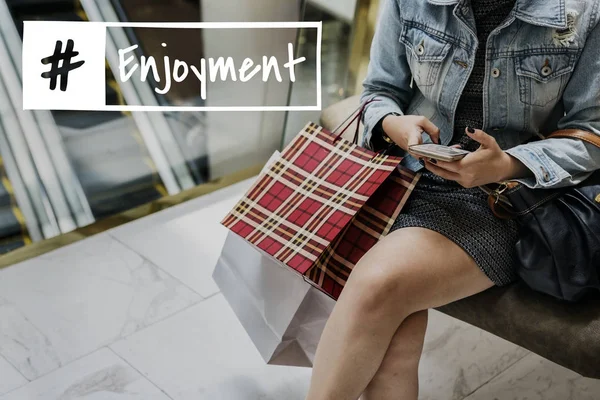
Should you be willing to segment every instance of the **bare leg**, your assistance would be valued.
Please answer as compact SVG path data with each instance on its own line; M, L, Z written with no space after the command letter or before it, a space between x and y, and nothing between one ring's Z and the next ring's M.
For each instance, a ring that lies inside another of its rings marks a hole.
M322 335L315 359L311 384L307 400L357 400L379 370L394 335L404 320L413 313L447 304L491 288L493 284L463 249L438 233L420 228L409 228L396 231L381 241L363 257L351 275L337 303Z
M360 400L417 400L419 391L418 369L423 349L425 335L427 326L428 310L424 310L412 314L404 320L393 337L390 345L384 357L383 362L363 394Z

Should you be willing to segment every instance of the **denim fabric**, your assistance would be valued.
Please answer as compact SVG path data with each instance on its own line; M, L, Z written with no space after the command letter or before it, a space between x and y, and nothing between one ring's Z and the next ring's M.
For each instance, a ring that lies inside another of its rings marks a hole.
M507 19L492 32L485 47L487 56L483 98L484 126L478 127L494 137L502 148L525 164L534 173L534 178L522 179L522 183L531 188L556 187L578 184L600 167L600 149L590 144L572 139L555 139L532 141L560 129L582 129L600 135L600 0L517 0L515 7ZM384 116L392 112L425 116L441 129L441 144L449 144L453 134L454 116L459 99L473 67L478 42L475 32L476 26L468 0L383 0L381 15L372 46L368 75L364 83L362 102L376 97L379 101L371 103L365 108L363 145L370 149L373 129ZM415 171L422 169L422 164L398 148L397 154L406 156L402 164ZM430 142L429 136L424 135L424 142Z

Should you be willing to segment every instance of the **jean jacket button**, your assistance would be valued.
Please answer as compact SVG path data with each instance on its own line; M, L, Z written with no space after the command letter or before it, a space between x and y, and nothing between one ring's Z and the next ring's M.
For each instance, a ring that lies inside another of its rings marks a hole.
M552 68L549 66L544 66L541 70L541 72L542 76L546 77L552 74Z

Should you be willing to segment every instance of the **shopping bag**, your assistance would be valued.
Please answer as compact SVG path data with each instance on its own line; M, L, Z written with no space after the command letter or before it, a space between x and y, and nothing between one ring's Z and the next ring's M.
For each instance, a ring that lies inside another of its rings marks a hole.
M312 268L306 273L307 281L316 286L337 300L354 266L379 240L388 234L394 222L400 213L421 175L405 169L399 166L377 190L338 236L319 257Z
M355 264L381 237L386 235L417 181L419 176L398 166L402 158L372 152L357 145L356 139L352 142L313 123L309 123L258 178L250 189L221 223L229 229L285 265L293 269L332 297L338 297L349 274Z
M317 345L322 332L335 303L333 299L305 282L301 276L294 272L272 257L261 252L240 237L230 232L214 271L213 278L262 357L268 364L311 367Z

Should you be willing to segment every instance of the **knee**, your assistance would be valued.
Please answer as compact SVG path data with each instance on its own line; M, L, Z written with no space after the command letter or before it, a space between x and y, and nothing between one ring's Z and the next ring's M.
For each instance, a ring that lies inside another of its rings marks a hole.
M360 264L356 266L357 270L353 271L351 275L353 290L353 295L358 303L357 305L362 312L374 315L379 315L393 313L397 315L404 314L407 316L416 310L410 310L410 299L412 295L409 284L410 280L404 273L412 268L404 268L402 264L395 263L393 265L383 262L376 265L368 265Z

